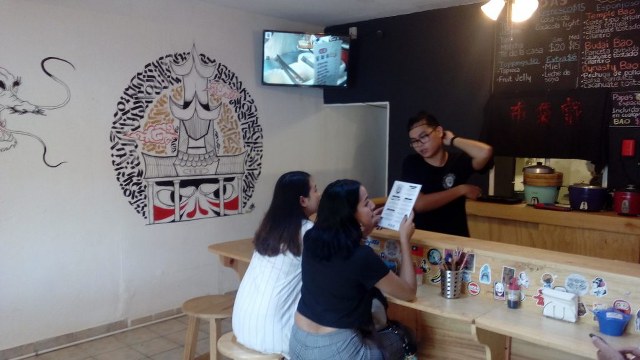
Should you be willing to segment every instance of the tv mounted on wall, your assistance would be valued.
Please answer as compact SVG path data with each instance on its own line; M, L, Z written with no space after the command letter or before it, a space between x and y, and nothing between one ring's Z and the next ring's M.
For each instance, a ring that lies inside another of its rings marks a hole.
M330 87L346 87L349 73L348 67L349 47L349 36L330 34L264 30L263 35L263 55L262 84L267 85L291 86Z

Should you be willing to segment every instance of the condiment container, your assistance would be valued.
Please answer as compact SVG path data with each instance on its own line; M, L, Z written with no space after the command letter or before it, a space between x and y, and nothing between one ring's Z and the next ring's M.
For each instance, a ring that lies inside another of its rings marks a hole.
M512 309L516 309L520 307L521 293L520 286L517 282L517 278L513 277L510 282L507 288L507 304L508 308Z
M599 323L599 330L603 333L612 336L622 336L628 323L632 316L612 308L600 310L595 312L596 317Z

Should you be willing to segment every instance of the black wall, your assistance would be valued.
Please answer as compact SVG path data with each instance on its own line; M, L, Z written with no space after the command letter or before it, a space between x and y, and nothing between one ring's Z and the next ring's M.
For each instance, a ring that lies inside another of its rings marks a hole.
M491 92L494 39L498 24L484 16L480 9L481 4L461 6L329 27L325 31L348 34L349 27L357 27L357 38L351 42L350 68L354 71L348 89L324 89L324 101L328 104L388 101L390 121L389 140L389 186L400 176L402 159L412 151L408 145L406 126L407 119L421 109L434 114L446 128L461 136L480 140L485 105ZM608 164L609 168L609 188L617 188L629 183L640 183L640 166L639 157L623 159L619 156L621 139L636 139L637 145L636 153L640 153L640 128L609 128ZM512 180L513 169L507 159L497 159L503 170L497 171L496 193L509 196L501 187L509 187ZM478 176L471 180L486 190L488 185L488 176Z
M434 114L446 129L453 131L456 135L476 139L480 137L483 120L483 109L491 91L493 37L496 24L483 15L478 4L474 4L336 26L327 28L326 32L348 33L349 27L356 26L358 38L352 41L349 64L354 72L348 89L324 89L324 99L327 104L388 101L390 121L389 140L389 186L400 177L402 159L413 150L409 149L406 125L408 118L420 110L425 110ZM474 183L487 187L487 176L473 178Z

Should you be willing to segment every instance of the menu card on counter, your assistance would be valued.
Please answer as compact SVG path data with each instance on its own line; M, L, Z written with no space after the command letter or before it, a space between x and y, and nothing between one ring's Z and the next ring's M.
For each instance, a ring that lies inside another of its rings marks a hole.
M386 201L379 224L379 226L398 231L401 223L405 215L408 216L412 210L421 188L422 185L398 181L395 181L389 194Z

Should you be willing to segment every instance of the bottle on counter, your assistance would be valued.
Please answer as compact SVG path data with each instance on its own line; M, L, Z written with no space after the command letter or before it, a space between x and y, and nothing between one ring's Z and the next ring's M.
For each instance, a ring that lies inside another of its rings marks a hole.
M507 304L508 308L512 309L516 309L520 307L521 293L520 286L517 281L517 277L513 277L510 281L507 290Z

